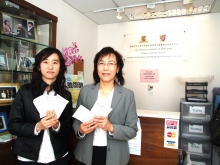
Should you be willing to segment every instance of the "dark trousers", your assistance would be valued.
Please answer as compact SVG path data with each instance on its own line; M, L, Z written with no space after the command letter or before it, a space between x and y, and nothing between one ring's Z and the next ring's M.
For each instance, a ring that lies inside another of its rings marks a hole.
M66 155L66 156L61 158L49 163L46 164L48 165L68 165L68 155ZM18 165L45 165L45 163L31 162L27 162L18 160Z
M93 146L92 161L92 165L106 165L106 159L107 147L105 146ZM87 165L81 162L78 162L78 165Z

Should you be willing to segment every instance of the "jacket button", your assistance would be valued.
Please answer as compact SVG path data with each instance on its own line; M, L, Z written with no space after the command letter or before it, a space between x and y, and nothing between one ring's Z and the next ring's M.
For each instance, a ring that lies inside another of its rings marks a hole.
M108 148L108 151L110 151L110 148Z

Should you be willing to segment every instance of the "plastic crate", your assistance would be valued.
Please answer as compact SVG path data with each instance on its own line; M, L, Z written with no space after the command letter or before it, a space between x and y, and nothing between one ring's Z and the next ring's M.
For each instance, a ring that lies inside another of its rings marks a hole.
M202 123L194 123L182 122L180 123L181 127L181 131L180 136L182 138L190 139L191 140L195 139L198 140L210 140L210 132L209 125L207 122L206 124Z
M180 115L181 120L185 121L185 122L202 123L208 123L210 120L212 116L213 112L213 103L207 102L207 103L189 102L185 102L185 99L181 99L180 107L181 109L181 117Z
M211 160L209 159L191 159L192 163L192 165L211 165Z
M190 153L190 158L199 159L211 159L211 144L212 146L211 142L207 141L191 140L183 138L181 138L180 141L180 148L185 151Z

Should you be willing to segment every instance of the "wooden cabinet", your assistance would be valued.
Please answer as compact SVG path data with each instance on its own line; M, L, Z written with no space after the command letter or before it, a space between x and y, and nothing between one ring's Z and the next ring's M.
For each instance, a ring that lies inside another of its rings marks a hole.
M12 153L11 149L12 145L13 147L14 141L14 140L7 143L3 144L5 145L1 144L0 145L0 164L3 165L16 165L17 163L17 156L13 153Z
M177 165L178 163L178 151L179 150L175 149L164 148L164 126L165 120L166 119L162 118L141 117L140 118L141 125L142 131L141 154L141 156L135 155L131 155L131 157L128 165Z

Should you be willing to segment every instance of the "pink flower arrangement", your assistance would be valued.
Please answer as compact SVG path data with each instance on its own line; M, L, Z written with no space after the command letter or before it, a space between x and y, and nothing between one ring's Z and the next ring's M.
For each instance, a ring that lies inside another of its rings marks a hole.
M81 56L78 54L79 50L77 45L76 42L72 42L72 46L63 48L62 49L63 52L62 53L63 57L65 61L65 65L67 66L71 66L70 65L78 62L82 60L83 60L82 56Z

